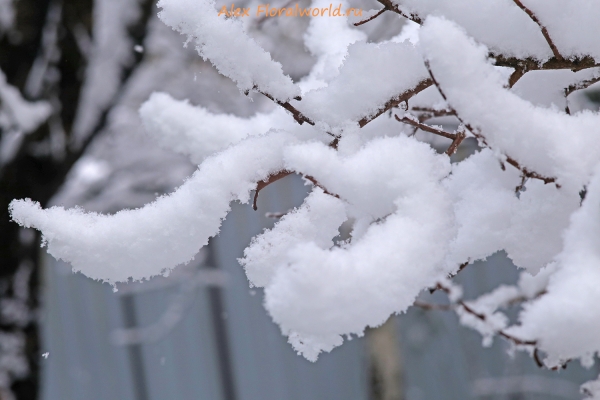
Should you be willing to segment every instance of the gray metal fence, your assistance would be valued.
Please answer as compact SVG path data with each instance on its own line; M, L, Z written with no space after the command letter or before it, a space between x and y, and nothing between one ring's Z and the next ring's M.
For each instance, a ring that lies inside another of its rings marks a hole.
M372 398L368 348L363 338L349 341L312 364L296 354L262 307L262 290L250 288L244 273L237 261L251 237L274 222L264 216L265 211L285 211L300 203L306 191L299 178L289 177L261 191L258 213L246 205L234 204L218 236L196 261L175 270L169 278L159 278L140 284L120 285L117 294L109 286L72 273L69 266L45 255L43 329L43 351L50 355L43 360L43 399L104 400L108 399L157 400L171 399L226 400L364 400ZM579 383L598 375L598 371L587 371L575 364L558 373L540 370L527 354L508 355L508 344L497 338L491 348L482 348L480 335L458 325L455 315L441 311L426 311L413 308L406 314L395 318L398 335L405 398L409 400L522 399L577 399ZM514 283L519 272L499 253L485 263L472 264L456 278L465 285L466 298L471 298L488 290L499 282Z

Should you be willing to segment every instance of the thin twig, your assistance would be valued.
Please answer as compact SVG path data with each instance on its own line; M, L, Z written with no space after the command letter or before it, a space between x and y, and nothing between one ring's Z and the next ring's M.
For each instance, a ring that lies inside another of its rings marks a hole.
M455 132L456 137L451 144L445 153L449 156L453 156L451 155L455 154L463 140L466 138L466 134L463 126L461 128Z
M514 68L523 67L527 72L537 70L553 70L568 69L574 72L600 66L595 60L594 58L588 55L582 57L571 59L558 59L554 57L542 63L538 60L531 58L526 58L522 59L514 57L507 57L501 54L497 54L490 52L487 57L494 59L494 65Z
M424 124L409 118L405 116L402 119L395 115L395 119L400 122L413 126L424 131L428 132L450 139L454 141L458 138L458 135L454 133L450 133L445 131L441 129L435 128L432 126Z
M355 26L359 26L364 24L378 17L386 11L389 10L387 7L384 7L384 8L378 11L377 13L370 17L366 19L359 22L352 24Z
M313 177L308 175L305 176L305 178L311 182L316 186L320 188L324 191L324 193L332 196L336 198L340 199L340 196L336 194L330 192Z
M309 124L314 126L316 124L311 120L305 116L288 102L282 102L276 99L269 94L255 88L257 91L265 96L291 113L294 119L301 125L305 122ZM300 100L300 98L296 98L296 100ZM248 92L245 93L248 94Z
M414 96L434 84L431 79L424 79L415 86L414 88L410 89L391 99L382 107L371 116L365 117L359 121L359 125L361 128L381 115L391 109L398 106L401 103L407 101Z
M424 24L423 23L423 21L418 15L412 14L407 14L403 12L403 11L399 9L398 5L394 4L391 0L376 0L380 3L387 9L396 13L420 25Z
M543 35L551 49L554 55L557 60L564 60L564 59L558 50L551 38L546 27L542 24L534 13L530 9L523 5L520 0L513 0L515 4L525 12L540 28Z
M522 172L526 177L541 180L546 184L555 182L557 178L551 177L546 177L536 172L528 170L526 167L522 167L516 160L507 155L506 157L506 161L513 166ZM459 121L478 139L486 146L490 147L487 143L485 137L476 129L462 119L456 110L454 110L454 114ZM438 91L446 103L448 104L447 97L435 78L427 60L425 64L431 78ZM560 185L556 184L557 188L560 188Z
M528 70L527 71L526 67L521 65L521 66L516 67L514 71L509 78L509 88L512 88L520 78L522 78Z
M568 96L572 93L578 90L582 90L587 88L592 85L600 81L600 74L594 77L571 85L564 89L564 94L566 102L565 112L570 115L570 109L568 103Z
M253 206L252 206L255 211L257 210L257 202L259 193L262 189L271 184L293 173L293 171L283 170L275 174L271 175L266 179L257 183L253 200Z
M511 165L520 170L525 177L530 178L542 180L545 184L552 183L556 182L556 178L552 177L546 177L534 171L530 171L526 168L521 166L517 161L512 158L507 156L506 161ZM561 187L557 183L557 187Z
M537 340L525 340L521 339L509 334L502 330L498 330L497 333L501 336L517 345L524 345L537 346ZM477 312L462 300L458 300L456 304L460 305L466 312L485 322L487 321L487 315ZM441 290L448 294L449 294L451 290L438 283L437 287Z

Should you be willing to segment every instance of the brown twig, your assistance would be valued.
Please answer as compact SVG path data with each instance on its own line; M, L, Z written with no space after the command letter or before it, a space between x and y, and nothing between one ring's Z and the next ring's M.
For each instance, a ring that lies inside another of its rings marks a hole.
M423 20L417 15L413 14L407 14L403 12L403 11L399 9L398 5L394 4L391 0L376 0L383 5L385 9L392 11L416 23L421 25L423 24Z
M253 200L253 208L256 212L257 208L257 203L259 192L267 186L285 177L294 173L293 171L283 170L271 175L266 179L257 183ZM337 148L339 141L340 137L336 137L328 146L337 150ZM325 193L332 195L335 197L339 198L339 196L332 194L328 192L313 179L315 178L308 177L306 178L310 180L325 191Z
M516 5L520 8L539 26L544 37L553 52L554 56L557 60L564 60L564 59L558 50L551 38L546 27L542 24L534 13L528 8L524 6L520 0L513 0Z
M448 149L447 148L446 154L449 156L453 156L451 155L455 154L463 140L466 138L466 134L463 126L463 128L462 128L458 128L460 129L455 132L456 137L452 142Z
M546 177L534 171L530 171L526 168L521 166L517 161L512 158L507 156L506 160L509 164L513 166L522 172L523 176L530 178L542 180L546 184L555 182L557 178L551 177ZM561 187L558 184L557 187Z
M497 333L501 336L517 345L524 345L537 346L537 340L525 340L521 339L509 334L502 330L498 330ZM462 300L458 300L456 304L461 306L466 312L485 322L487 321L487 315L477 312ZM437 287L441 290L448 294L449 294L451 290L438 283Z
M370 17L366 19L353 24L355 26L359 26L364 24L378 17L386 11L390 9L386 8L388 7L384 7L384 8L378 11L377 13Z
M452 278L459 274L462 271L470 264L470 261L467 261L461 264L456 272L449 277Z
M526 183L528 178L524 175L526 174L522 174L521 177L521 181L519 185L515 188L515 194L519 195L520 192L524 191L525 187L525 183Z
M424 122L428 119L439 117L448 116L455 116L455 111L451 109L439 109L428 107L422 107L416 106L418 107L412 107L410 111L423 113L418 116L420 122Z
M276 99L271 95L260 90L255 87L255 89L257 92L262 94L291 113L294 119L301 125L305 122L309 124L314 126L316 124L311 120L305 116L288 102L282 102ZM299 96L296 100L300 100ZM246 96L248 93L246 91Z
M564 93L565 99L567 103L565 108L565 112L570 115L570 109L568 103L568 96L572 93L578 90L582 90L587 88L592 85L600 81L600 74L594 77L571 85L564 89Z
M271 175L266 179L257 183L253 200L253 208L256 212L257 208L257 202L259 193L262 189L271 184L293 173L292 171L283 170L275 174Z
M511 88L515 85L517 81L525 75L528 71L523 65L516 67L514 71L509 78L509 83L508 87Z
M395 115L395 119L398 121L412 126L427 132L453 140L453 141L457 139L458 135L454 133L450 133L445 131L441 129L435 128L433 126L427 125L407 117L399 118L398 115Z
M363 118L359 121L359 125L361 128L381 115L391 109L398 106L401 103L407 101L415 95L419 93L432 85L433 81L430 79L425 79L420 82L413 88L408 90L393 98L386 102L385 105L375 112L372 116L368 116Z
M418 301L415 301L413 305L426 310L436 310L449 311L453 310L453 309L452 305L435 304L422 302Z
M458 130L454 133L450 133L445 131L441 129L435 128L429 125L424 124L418 121L405 117L401 119L395 114L395 119L400 122L408 124L414 127L452 140L451 146L447 149L446 154L450 156L454 154L457 150L459 146L466 137L466 134L462 128L462 130Z
M515 68L523 67L526 71L541 70L553 70L568 69L574 72L600 66L595 60L594 58L588 55L583 57L571 59L558 59L554 57L542 63L539 61L532 58L528 58L522 59L514 57L507 57L501 54L489 53L488 57L494 59L494 65L499 66Z
M330 192L313 177L308 175L305 176L305 178L311 182L316 186L320 188L324 191L324 193L332 196L336 198L340 199L340 196L336 194Z
M506 161L513 166L522 172L523 175L530 178L542 180L546 184L551 183L556 181L556 178L552 177L546 177L536 172L528 170L527 168L523 167L515 160L509 156L507 156ZM456 110L454 110L454 114L459 121L478 139L486 146L490 147L487 143L485 137L476 129L462 119ZM448 103L447 97L436 80L428 62L426 60L425 64L428 71L433 82L443 99ZM557 188L560 188L560 185L556 184Z

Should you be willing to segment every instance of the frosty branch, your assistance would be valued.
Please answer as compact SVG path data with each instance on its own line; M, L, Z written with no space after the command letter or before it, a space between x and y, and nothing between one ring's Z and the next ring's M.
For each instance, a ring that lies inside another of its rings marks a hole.
M274 227L253 238L240 260L251 284L265 289L265 307L296 350L310 360L342 344L344 335L361 335L367 327L382 324L391 314L404 312L422 292L460 271L463 260L481 260L501 250L524 271L516 288L499 287L475 305L458 299L456 309L463 323L479 331L487 342L497 334L521 347L538 349L551 360L582 359L600 350L600 342L582 333L598 331L600 295L596 289L600 281L600 223L600 117L590 104L579 103L566 113L552 106L577 90L591 90L599 80L586 69L600 66L600 42L589 39L583 27L594 27L600 4L588 2L584 11L576 1L565 3L560 15L542 5L533 13L519 1L494 2L494 8L474 0L460 0L466 12L456 15L457 0L382 2L384 8L410 19L398 37L368 43L366 34L341 20L313 19L302 37L315 62L313 69L296 82L283 72L283 67L252 39L238 20L217 18L211 1L160 0L160 18L195 44L199 53L236 84L241 93L257 90L280 107L248 118L214 113L164 95L153 95L140 111L150 137L199 164L198 170L178 190L145 207L112 215L99 215L57 208L46 210L28 199L11 203L12 218L22 225L42 230L50 253L66 260L82 273L111 283L148 278L190 260L204 242L216 235L234 200L256 206L260 190L292 173L302 175L315 186L302 205L279 217ZM416 128L453 141L445 154L439 154L412 134ZM526 298L518 324L512 325L495 309L514 298ZM477 138L481 147L472 156L451 164L449 155L455 153L467 135ZM454 117L461 126L454 133L428 123L431 118ZM334 242L343 223L352 224L352 241L337 246ZM565 87L564 74L525 74L553 70L583 71ZM405 102L407 115L376 119ZM535 92L535 84L553 85L552 95ZM381 11L362 23L382 24ZM566 295L576 314L564 309ZM585 185L587 192L583 200L578 193Z

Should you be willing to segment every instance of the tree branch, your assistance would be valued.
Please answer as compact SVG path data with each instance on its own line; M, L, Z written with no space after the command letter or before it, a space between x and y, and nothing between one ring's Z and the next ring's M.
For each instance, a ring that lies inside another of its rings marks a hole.
M252 206L255 211L257 210L257 203L259 192L267 186L293 173L292 171L283 170L275 174L271 175L266 179L257 183L253 200L253 206Z
M378 11L377 13L370 17L366 19L353 24L355 26L359 26L364 24L378 17L386 11L389 9L386 7L384 7L384 8Z
M403 12L403 11L399 9L398 5L394 4L391 0L376 0L383 5L384 5L385 9L392 11L420 25L424 24L423 23L423 20L418 16L414 14L407 14Z
M525 177L542 180L545 184L555 182L557 178L551 177L546 177L536 172L528 170L526 167L522 167L518 162L506 154L506 161L513 166L522 172ZM476 129L462 119L456 111L450 108L458 120L478 139L486 146L490 148L486 141L485 137ZM449 105L445 94L436 80L430 67L427 61L425 63L426 67L429 72L431 79L446 103ZM560 185L556 184L557 188L560 188Z
M255 86L255 90L290 112L295 120L301 125L305 122L309 124L314 126L316 124L311 120L305 116L288 102L282 102L276 99L269 94L260 90ZM296 100L301 100L301 98L297 96ZM245 94L248 95L250 91L246 91Z
M542 24L534 13L530 9L523 5L520 0L513 0L515 4L525 12L540 28L543 35L551 49L554 55L557 60L564 60L564 59L558 50L551 38L546 27Z
M452 140L456 140L458 136L457 134L447 132L441 129L435 128L429 125L424 124L412 119L405 116L401 119L395 114L395 119L400 122L413 126L424 131L432 133Z
M503 330L498 330L497 333L501 336L517 345L522 345L537 346L537 340L526 340L518 338L512 335L507 333ZM472 308L463 300L459 300L455 303L463 308L466 312L485 322L487 321L487 317L485 314L477 312ZM448 294L450 293L450 289L438 283L437 287L441 290Z
M420 82L413 88L406 91L398 96L391 99L372 116L365 117L358 121L361 128L381 115L392 108L397 107L401 103L407 101L415 95L419 93L432 85L433 81L430 79L425 79Z
M582 90L587 88L592 85L600 81L600 74L596 76L587 80L582 81L571 85L564 89L564 93L565 99L567 103L565 107L565 112L570 115L570 109L568 103L568 96L572 93L578 90Z

